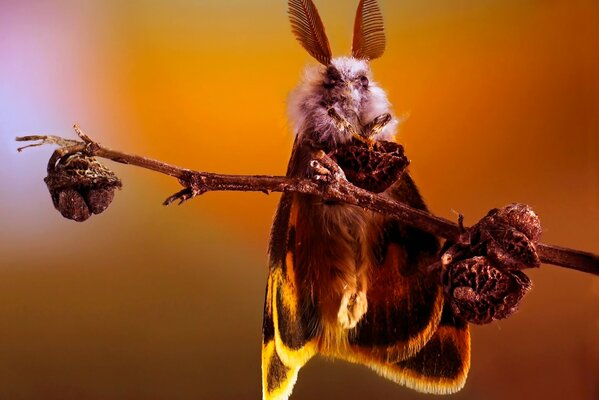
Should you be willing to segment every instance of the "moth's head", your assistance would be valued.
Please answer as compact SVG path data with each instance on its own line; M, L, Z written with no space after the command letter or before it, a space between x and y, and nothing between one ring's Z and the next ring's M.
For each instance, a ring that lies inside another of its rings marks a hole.
M387 113L393 115L390 103L385 92L374 79L368 61L351 57L340 57L332 59L329 65L308 65L305 70L299 83L289 96L288 104L290 119L294 125L294 130L298 133L309 131L315 139L332 144L343 143L352 139L352 132L348 129L344 129L339 123L339 116L347 121L356 131L382 114ZM373 139L378 140L390 140L394 136L398 122L394 117Z
M370 67L367 61L358 59L351 57L341 57L331 60L330 64L320 71L320 75L317 79L320 87L320 94L324 103L329 106L347 107L349 111L359 112L362 103L366 101L370 95L370 90L374 85L370 82L372 78Z
M385 48L385 39L382 15L376 0L360 0L356 15L351 57L332 58L332 52L321 19L312 0L289 0L289 15L293 32L300 43L320 64L307 67L298 85L291 94L289 100L289 111L296 133L309 132L314 139L331 144L344 143L352 138L352 133L358 132L375 118L386 113L392 114L386 94L373 79L369 61L383 55ZM393 117L374 137L374 139L389 139L394 135L397 122Z

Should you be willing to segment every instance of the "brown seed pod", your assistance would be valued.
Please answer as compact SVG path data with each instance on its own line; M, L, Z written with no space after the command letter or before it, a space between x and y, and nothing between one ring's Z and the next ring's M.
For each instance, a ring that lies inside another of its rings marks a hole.
M486 255L493 261L496 266L506 269L518 269L540 267L540 261L535 247L541 235L541 228L539 218L529 206L522 204L512 204L503 208L491 210L474 228L472 237L477 241L484 244L485 251L478 255Z
M93 214L98 214L104 211L110 204L114 197L114 189L123 187L120 179L111 171L92 157L86 156L80 153L75 153L59 159L56 165L49 165L48 174L45 180L56 209L66 218L81 222L86 220Z
M532 209L531 207L525 204L515 203L499 209L492 210L487 214L487 218L491 219L499 223L511 226L524 234L530 240L536 244L540 239L542 231L539 217Z
M486 251L487 257L493 261L494 265L500 266L504 269L520 269L540 267L540 260L533 242L529 240L525 234L509 226L504 226L500 228L495 227L492 234L488 231L485 232L486 237Z
M381 193L399 179L409 164L409 161L404 154L404 150L402 146L394 142L382 141L376 142L371 149L366 143L357 140L353 140L345 145L338 146L329 156L334 159L344 172L349 182L356 186L370 191L376 193Z
M478 256L449 265L443 272L443 281L447 298L454 313L472 323L479 324L486 324L496 320L505 319L514 313L523 297L532 287L530 280L523 272L517 270L511 271L504 271L494 267L486 257Z

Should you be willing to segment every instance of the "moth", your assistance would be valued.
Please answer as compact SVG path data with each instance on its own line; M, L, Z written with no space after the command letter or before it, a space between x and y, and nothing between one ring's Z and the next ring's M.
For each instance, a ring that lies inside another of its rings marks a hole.
M366 365L384 377L421 392L443 394L456 392L463 387L470 365L470 337L467 323L453 314L445 300L439 277L427 272L426 267L439 259L440 243L435 236L404 225L394 219L351 205L329 202L311 195L284 192L275 215L269 246L269 268L263 320L262 365L263 399L288 399L301 369L315 354ZM293 33L303 47L320 64L307 67L299 84L289 96L289 113L295 132L295 140L287 172L288 177L309 177L309 163L318 151L332 152L357 139L371 147L383 141L393 141L398 122L385 92L373 79L369 62L383 55L386 44L382 14L376 0L360 0L356 15L351 56L334 58L319 14L312 0L288 0L288 12ZM409 173L405 172L381 194L425 211L426 206Z

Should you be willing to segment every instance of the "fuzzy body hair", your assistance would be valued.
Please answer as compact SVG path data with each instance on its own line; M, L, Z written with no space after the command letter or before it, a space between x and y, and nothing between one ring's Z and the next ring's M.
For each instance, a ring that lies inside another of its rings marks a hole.
M352 134L348 130L340 129L328 112L332 109L350 123L357 132L365 125L381 114L388 113L392 116L392 120L372 139L377 140L393 140L397 129L398 121L393 115L390 103L385 92L372 78L371 70L367 61L349 57L341 57L331 60L330 66L316 65L307 66L298 85L290 94L288 102L288 113L296 135L304 135L317 142L333 147L351 140ZM362 85L366 77L367 86Z

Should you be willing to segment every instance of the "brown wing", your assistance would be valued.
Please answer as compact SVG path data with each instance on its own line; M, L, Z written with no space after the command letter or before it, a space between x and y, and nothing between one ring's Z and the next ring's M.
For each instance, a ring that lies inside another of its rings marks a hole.
M374 251L376 263L370 281L368 292L368 311L350 338L350 351L334 355L355 363L365 364L387 378L420 391L434 393L448 393L457 391L463 386L470 364L470 340L467 324L453 316L449 309L444 310L444 299L441 285L437 277L427 273L426 267L435 261L439 250L438 240L434 236L407 226L387 217L381 225ZM426 209L416 187L407 173L385 193L418 209Z
M295 270L296 251L295 247L296 241L295 236L297 221L297 196L289 193L284 193L279 204L271 232L269 251L269 272L265 300L263 326L262 357L263 399L268 400L282 400L288 398L296 381L299 370L317 351L317 331L318 311L308 296L300 296ZM289 164L288 175L291 174L298 157L297 139Z

